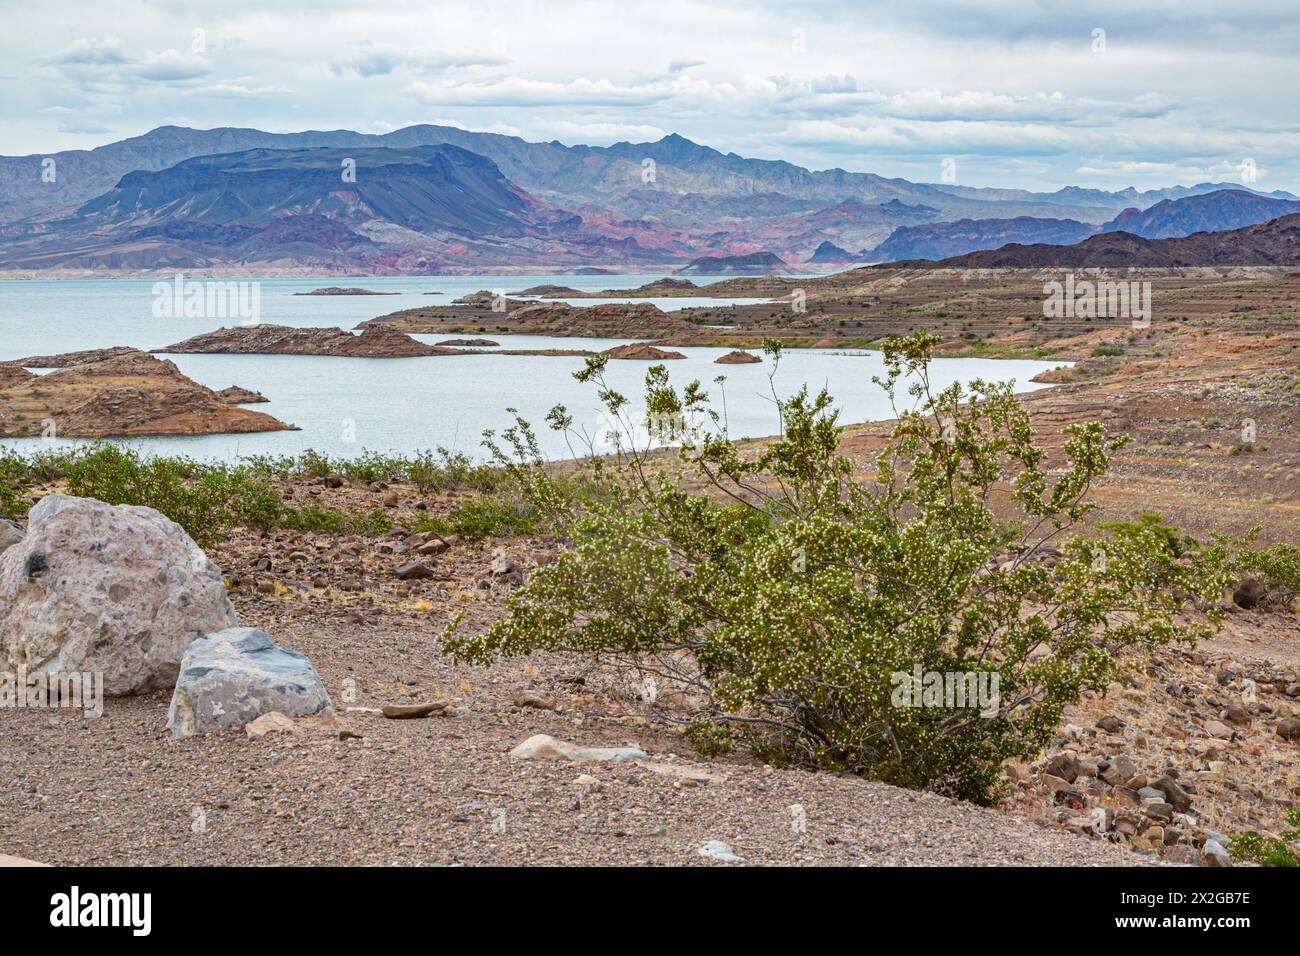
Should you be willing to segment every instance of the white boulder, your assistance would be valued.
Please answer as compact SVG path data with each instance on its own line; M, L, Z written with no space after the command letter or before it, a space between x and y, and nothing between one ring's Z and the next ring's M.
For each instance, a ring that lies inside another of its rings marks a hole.
M113 697L172 687L187 646L199 636L237 623L218 568L181 527L152 508L111 505L96 500L53 494L45 497L30 512L27 534L0 554L0 661L11 671L102 674L104 692Z

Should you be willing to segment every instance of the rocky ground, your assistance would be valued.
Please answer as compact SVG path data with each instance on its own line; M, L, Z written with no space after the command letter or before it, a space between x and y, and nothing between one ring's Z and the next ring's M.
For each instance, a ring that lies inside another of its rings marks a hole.
M768 767L743 756L707 759L695 756L669 720L642 705L626 678L554 654L482 669L454 664L440 653L436 637L455 610L466 612L466 627L480 627L498 615L509 592L557 553L558 544L539 539L465 541L397 532L381 537L281 531L237 534L216 549L240 623L261 628L312 659L335 702L337 718L299 718L295 731L254 738L235 730L174 742L165 728L169 693L109 700L101 720L37 711L4 711L0 753L0 852L58 863L598 863L722 865L698 849L719 840L748 863L1094 865L1200 861L1206 839L1247 829L1276 832L1284 809L1300 798L1295 741L1279 737L1278 729L1300 711L1300 620L1293 609L1232 612L1223 638L1192 653L1171 652L1135 665L1131 683L1071 710L1056 745L1031 767L1008 766L1009 798L995 811L847 777ZM301 479L284 486L289 495L333 507L385 507L400 524L453 510L464 495L421 495L408 486ZM536 733L588 747L638 747L646 757L632 761L583 763L511 757L507 752ZM447 701L449 708L421 720L386 719L382 706Z
M1118 848L1090 842L1061 828L853 778L776 769L743 758L706 760L694 756L672 727L648 714L614 676L587 671L577 661L551 656L484 669L453 665L438 651L435 637L453 609L468 609L470 622L486 621L529 568L554 552L544 542L456 543L440 554L419 556L435 575L403 581L397 573L425 543L285 534L238 537L219 550L241 623L263 628L313 661L335 701L336 718L299 718L294 731L252 738L238 729L175 742L165 729L169 693L110 700L100 720L33 710L0 712L0 852L52 863L131 864L702 864L900 864L1117 865L1134 861ZM586 746L639 747L641 759L591 763L513 757L507 751L538 733ZM377 711L385 705L449 700L449 709L423 719L387 719ZM327 491L357 501L371 491L341 488Z
M449 663L436 637L456 610L473 629L500 615L507 594L559 551L556 542L526 538L473 542L397 532L381 536L285 532L236 534L214 549L241 623L258 627L312 659L335 701L337 718L299 718L295 730L253 738L236 730L173 742L166 730L167 694L112 700L100 721L33 711L0 711L0 852L57 863L721 863L726 852L698 853L713 840L750 863L1218 864L1227 836L1247 830L1278 833L1285 810L1300 801L1300 607L1285 604L1228 611L1223 633L1206 645L1133 661L1128 680L1070 709L1054 744L1032 764L1007 766L1008 797L996 811L851 778L771 768L739 755L705 760L693 755L666 715L645 709L624 675L592 670L575 659L548 654L483 670ZM1261 526L1260 543L1300 540L1300 329L1295 325L1300 283L1273 270L1211 270L1169 279L1155 291L1165 316L1143 329L1082 323L1045 326L1028 310L1034 279L976 281L938 272L914 279L885 274L823 306L858 310L856 318L830 321L837 342L934 323L953 353L1057 356L1079 362L1059 387L1028 398L1036 429L1049 448L1049 470L1062 467L1061 427L1095 417L1132 440L1097 487L1091 525L1156 511L1200 537ZM466 496L331 478L286 480L280 488L290 503L386 510L399 526L453 511ZM589 763L511 757L508 751L538 733L586 747L638 747L643 759ZM848 427L843 446L867 481L887 424ZM449 706L424 719L387 719L381 707L437 701ZM779 311L740 330L791 329Z

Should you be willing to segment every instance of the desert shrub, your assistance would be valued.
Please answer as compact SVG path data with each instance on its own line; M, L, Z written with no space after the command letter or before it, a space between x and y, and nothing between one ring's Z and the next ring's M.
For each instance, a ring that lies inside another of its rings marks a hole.
M273 526L280 516L280 495L263 479L245 469L202 464L185 458L146 457L133 450L105 444L70 462L65 470L68 494L93 498L112 504L141 505L154 508L182 526L199 545L207 547L232 527L243 526L265 529Z
M1256 833L1249 833L1233 837L1230 841L1229 848L1230 855L1237 861L1272 867L1300 867L1300 854L1289 845L1300 843L1300 807L1291 807L1286 810L1285 818L1289 826L1278 838Z
M1155 536L1170 556L1177 558L1200 547L1196 539L1186 534L1175 526L1165 523L1162 515L1149 513L1140 515L1137 522L1107 522L1100 525L1101 530L1111 532L1114 536L1125 537L1135 536L1148 532Z
M1239 544L1236 553L1236 569L1238 577L1256 577L1265 587L1265 603L1285 603L1300 595L1300 546L1280 542L1266 549L1255 549L1250 546L1260 529L1256 527L1251 529Z
M269 477L300 475L319 477L335 474L354 481L369 482L385 480L404 480L413 482L421 492L452 490L493 490L497 481L495 469L487 465L473 462L467 455L440 447L434 451L419 451L410 456L391 456L369 451L351 458L334 458L310 448L296 456L256 456L245 459L245 464L259 474Z
M352 508L332 509L315 506L285 507L278 520L279 527L291 530L336 534L382 535L393 530L392 520L384 509L366 509Z
M1192 599L1216 597L1227 580L1225 553L1211 548L1176 560L1164 534L1143 523L1090 541L1073 530L1091 507L1085 497L1120 442L1106 440L1099 422L1069 426L1064 472L1050 480L1024 410L1009 386L980 382L933 391L927 374L935 336L924 332L883 345L887 376L877 380L894 401L898 420L867 484L838 450L840 434L830 395L803 390L777 402L781 435L753 451L737 447L699 382L675 390L662 364L647 371L645 427L677 452L655 452L632 441L582 465L593 495L575 495L544 467L530 425L522 420L487 446L528 506L566 536L571 546L509 598L507 614L484 632L467 633L456 618L442 637L445 651L479 664L541 650L565 650L640 671L684 690L692 739L711 752L741 742L769 758L839 770L986 803L997 798L1002 760L1032 756L1048 744L1064 708L1088 689L1103 693L1128 650L1195 640L1212 632L1216 617L1187 622L1177 616ZM640 432L630 401L606 384L604 357L592 357L577 378L594 384L612 419ZM992 702L931 697L930 675L957 675L997 689ZM1008 491L1015 516L1000 521L988 504L995 486ZM559 406L547 418L553 428L572 432L572 418ZM781 352L773 342L768 349L775 371ZM1046 561L1048 541L1061 552Z

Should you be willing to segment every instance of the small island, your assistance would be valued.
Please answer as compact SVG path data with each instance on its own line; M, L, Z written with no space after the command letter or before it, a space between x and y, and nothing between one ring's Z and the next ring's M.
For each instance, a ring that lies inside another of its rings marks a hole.
M367 296L390 295L398 295L402 293L395 291L377 291L354 287L324 287L309 291L292 293L296 296Z

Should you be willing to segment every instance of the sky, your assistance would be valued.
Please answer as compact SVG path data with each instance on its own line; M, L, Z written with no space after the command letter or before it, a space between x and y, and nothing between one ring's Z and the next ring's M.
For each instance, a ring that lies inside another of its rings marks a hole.
M407 2L403 0L224 0L218 3L145 0L0 0L6 30L0 38L0 155L92 148L169 124L194 127L242 126L274 131L342 128L381 133L415 123L436 123L568 144L653 141L672 131L725 152L932 182L1049 190L1071 185L1111 189L1227 181L1300 193L1300 0L951 0L786 2L674 0Z

